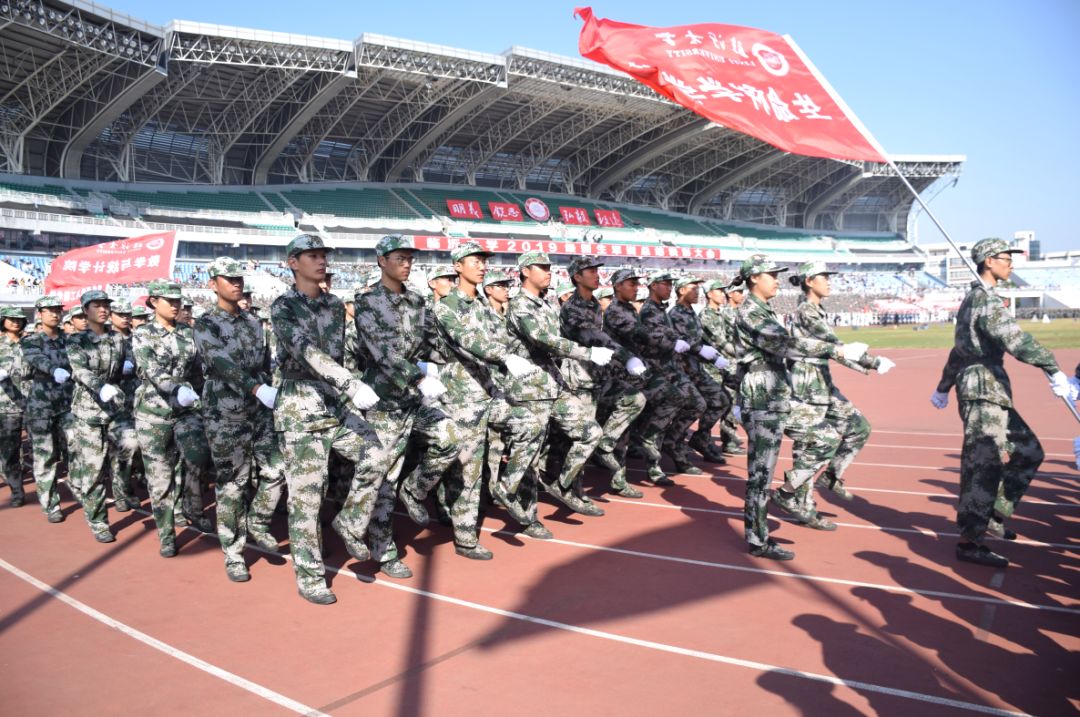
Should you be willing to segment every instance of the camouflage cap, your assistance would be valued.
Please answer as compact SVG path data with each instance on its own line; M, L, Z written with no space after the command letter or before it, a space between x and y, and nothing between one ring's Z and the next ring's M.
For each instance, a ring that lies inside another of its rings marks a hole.
M740 276L746 278L763 273L777 273L786 271L789 269L777 265L764 254L754 254L743 261L740 270Z
M230 257L216 257L207 267L207 272L210 278L214 278L219 276L230 278L242 278L244 275L244 270L242 264L238 261Z
M693 284L700 284L704 283L704 279L690 275L687 275L680 277L674 281L674 286L677 290Z
M644 273L638 270L630 269L619 269L612 275L612 286L615 286L629 279L640 279L645 277Z
M326 246L321 236L310 234L300 234L292 239L286 247L286 254L288 259L305 251L316 250L324 250L328 252L332 252L334 248Z
M120 299L111 301L110 309L112 313L122 314L126 314L130 315L132 312L132 307L129 301Z
M483 282L483 286L486 287L494 284L511 283L514 279L502 271L498 270L489 270L485 275Z
M145 318L151 315L149 311L145 306L139 305L135 305L132 310L132 314L133 318Z
M84 307L92 301L102 301L111 303L112 301L105 291L99 290L90 290L83 293L80 298L80 303L81 307Z
M598 299L605 298L609 298L613 297L613 287L601 287L594 292L594 297Z
M384 256L395 250L404 250L415 251L415 247L413 241L400 234L391 234L381 238L376 245L375 249L377 256Z
M670 272L664 271L658 271L648 276L647 283L650 286L655 283L668 282L673 282L674 278Z
M63 318L64 321L69 321L73 318L79 316L85 318L85 314L83 308L80 306L73 308L66 313Z
M734 293L744 293L746 287L741 283L735 284L736 280L734 278L725 288L725 293L729 294Z
M567 270L569 275L573 276L584 269L604 266L604 263L595 257L585 256L579 256L571 260Z
M716 290L725 290L729 284L725 280L719 279L715 279L705 283L703 288L706 293Z
M981 240L974 245L971 250L971 257L974 262L978 264L988 257L1003 253L1023 253L1022 249L1011 248L1005 240L996 238L987 238Z
M828 265L822 261L818 260L816 261L809 261L804 263L799 266L796 273L799 276L807 278L823 274L835 274L839 272L829 270Z
M23 310L17 307L11 306L7 306L0 309L0 318L20 319L25 321L27 317Z
M573 284L567 283L562 283L557 285L555 289L555 295L560 297L566 294L574 292L575 288Z
M437 278L444 277L457 278L457 271L450 265L438 265L428 272L427 277L429 281Z
M169 299L179 299L182 297L180 284L166 281L153 281L147 286L148 297L159 297Z
M468 256L475 255L481 255L486 257L494 255L493 253L484 249L480 244L474 241L470 241L460 244L451 251L451 258L453 262L457 262Z
M191 308L194 304L193 299L189 296L183 295L181 296L182 308Z
M47 295L41 297L36 300L34 305L36 309L49 308L63 308L63 302L59 297L51 295Z
M546 265L550 266L552 263L550 257L546 252L538 251L530 251L519 255L516 266L519 271L527 267L535 265Z

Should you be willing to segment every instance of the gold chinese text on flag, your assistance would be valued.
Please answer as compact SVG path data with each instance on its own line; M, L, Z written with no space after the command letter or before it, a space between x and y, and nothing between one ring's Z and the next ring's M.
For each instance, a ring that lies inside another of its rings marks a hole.
M788 37L761 30L732 25L702 24L667 27L647 27L594 18L591 8L577 8L574 13L584 20L578 47L583 56L627 73L664 96L721 125L752 136L788 152L818 157L887 162L884 152Z

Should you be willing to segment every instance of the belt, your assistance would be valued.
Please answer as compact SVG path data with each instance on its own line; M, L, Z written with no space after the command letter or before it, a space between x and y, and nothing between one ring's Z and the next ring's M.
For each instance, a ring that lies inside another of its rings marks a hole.
M803 357L801 358L793 359L794 362L799 363L803 363L817 365L825 365L828 363L828 359L820 358L815 358Z
M786 373L786 367L782 364L777 364L761 361L757 361L746 365L744 370L748 373L768 373L772 372L781 373Z
M279 374L282 379L302 381L315 381L319 379L306 372L280 371Z

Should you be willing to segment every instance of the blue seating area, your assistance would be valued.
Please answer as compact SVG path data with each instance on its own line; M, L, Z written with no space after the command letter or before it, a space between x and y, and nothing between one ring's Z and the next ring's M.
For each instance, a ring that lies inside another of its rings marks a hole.
M1080 266L1066 267L1043 268L1035 266L1025 265L1016 268L1013 275L1016 283L1044 290L1057 290L1080 286Z

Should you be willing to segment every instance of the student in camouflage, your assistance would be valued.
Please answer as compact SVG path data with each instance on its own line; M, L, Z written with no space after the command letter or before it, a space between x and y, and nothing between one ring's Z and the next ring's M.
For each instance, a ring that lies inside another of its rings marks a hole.
M107 509L105 503L104 462L109 450L117 451L123 460L129 461L138 443L120 384L123 379L124 362L132 360L124 345L122 335L106 326L111 301L104 291L92 290L81 294L81 304L87 320L87 330L70 336L65 347L75 385L66 431L70 455L69 477L77 486L87 522L98 542L113 542L115 538L109 529Z
M146 324L152 317L151 313L143 306L135 306L132 308L131 321L131 330L133 331L142 325Z
M200 486L207 482L212 461L197 401L203 382L201 361L197 355L192 328L175 322L180 310L181 290L179 284L156 281L149 284L147 301L154 311L154 320L133 331L133 345L140 384L136 392L134 415L159 542L159 555L168 558L176 555L174 514L177 510L182 480L178 464L183 463L195 485Z
M984 239L972 246L971 255L981 279L973 282L956 316L955 341L932 401L938 409L946 408L948 392L955 386L964 430L957 523L963 540L955 547L958 560L999 568L1007 567L1009 560L989 549L983 541L986 533L1013 540L1017 535L1005 526L1027 489L1045 455L1039 440L1013 406L1010 380L1003 366L1004 353L1042 369L1051 377L1051 390L1057 397L1077 398L1066 374L1059 369L1052 353L1019 327L994 289L999 281L1007 281L1012 271L1012 254L1021 252L999 239Z
M639 498L644 495L626 482L626 455L616 449L623 435L646 406L645 395L633 385L627 372L632 368L644 371L644 364L626 348L604 331L602 305L599 299L599 268L603 265L591 257L579 257L571 262L568 270L576 290L560 309L560 325L563 336L585 347L602 347L611 351L614 362L604 368L592 362L567 361L567 383L584 397L590 399L593 417L603 420L602 437L593 454L593 461L612 472L611 490L622 497Z
M745 536L752 556L778 560L791 560L795 553L782 548L769 537L767 511L770 494L768 490L778 457L782 436L791 418L791 391L785 360L808 357L844 358L854 362L866 353L867 345L855 343L844 345L791 336L779 321L768 302L779 292L778 274L787 270L776 265L765 255L754 254L742 263L738 281L748 283L750 295L737 311L735 328L736 350L740 357L740 403L742 419L748 435L748 475L745 504ZM795 493L801 485L813 477L814 472L802 465L787 472L784 486L771 496L789 512L799 514ZM823 441L819 444L809 444L804 459L810 464L827 461L834 447ZM822 421L821 432L835 434L829 426Z
M704 281L691 275L677 278L674 285L677 295L676 304L669 312L669 317L675 332L690 344L690 349L679 357L683 369L706 406L705 411L697 416L698 427L687 444L712 463L726 464L720 448L713 443L712 430L730 411L731 403L720 382L714 379L709 370L719 371L728 368L728 360L720 355L718 349L705 340L702 325L694 308L698 300L698 288Z
M133 413L135 392L140 382L135 370L131 328L132 308L128 300L114 299L110 306L110 322L114 330L123 337L125 353L128 357L123 364L123 377L118 387L123 391L125 410L133 424ZM125 512L140 505L132 483L132 465L136 458L134 454L126 457L115 451L109 451L109 461L114 507L119 512Z
M49 522L58 523L64 521L64 515L60 509L58 485L60 466L66 450L66 442L63 428L64 420L70 409L71 398L70 365L67 358L66 347L67 336L61 329L63 304L56 296L43 296L35 302L41 324L41 331L25 337L20 342L24 361L30 374L30 381L26 396L26 425L33 457L33 471L39 503Z
M15 307L5 307L0 312L3 330L0 336L0 472L11 491L10 505L15 508L21 507L25 500L21 449L22 445L23 414L25 409L24 381L29 372L23 358L20 340L27 319L22 310Z
M336 603L336 598L326 585L319 512L328 486L330 455L334 454L358 467L364 465L367 449L381 450L380 441L361 414L379 402L378 394L344 367L345 311L342 300L319 287L325 279L329 249L318 235L300 234L286 248L287 262L295 280L291 289L272 302L271 320L281 353L279 358L281 385L274 404L274 430L280 434L285 459L288 488L290 546L300 597L317 604ZM340 512L333 524L351 556L360 561L370 558L362 536L352 525L352 508Z
M284 465L271 413L277 391L270 385L269 357L261 321L237 306L243 294L244 272L239 262L227 257L218 257L207 268L210 286L217 296L217 303L194 324L193 337L205 376L201 399L205 431L216 472L216 511L217 533L222 546L227 577L235 583L251 579L242 554L249 531L260 548L274 551L278 544L269 533L270 522L284 487Z
M707 374L722 387L733 408L736 404L736 393L738 386L735 376L737 359L728 318L732 314L726 291L728 282L722 279L707 282L704 286L707 303L698 316L705 341L716 348L720 356L727 360L728 364L723 370L712 364L706 363L702 365ZM722 439L722 453L737 455L745 454L737 428L738 424L733 411L729 411L719 423Z

